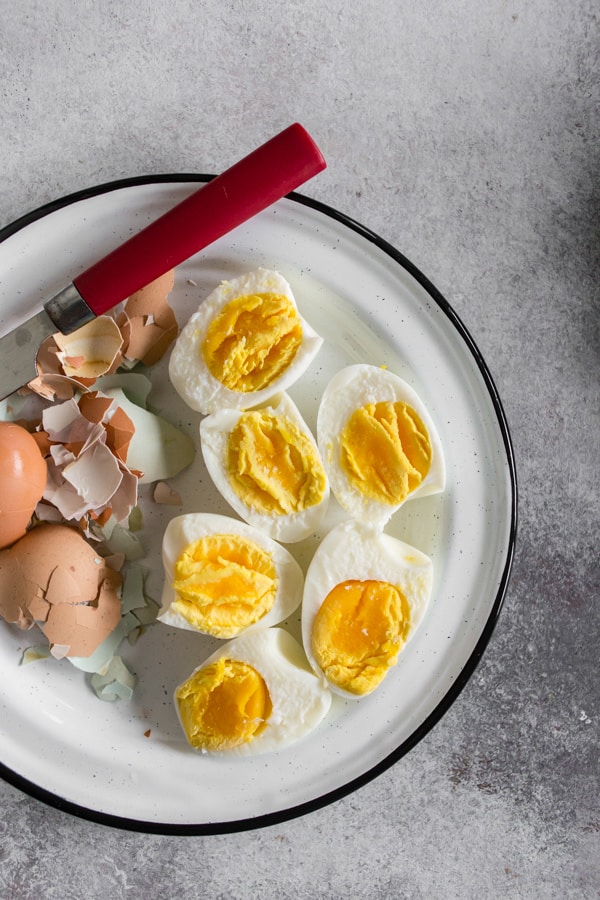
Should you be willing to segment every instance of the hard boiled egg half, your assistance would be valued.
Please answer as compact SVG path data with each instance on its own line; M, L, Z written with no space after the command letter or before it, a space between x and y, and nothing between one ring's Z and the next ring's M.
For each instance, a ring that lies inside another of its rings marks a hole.
M329 498L329 484L315 440L296 406L284 392L273 403L260 408L246 411L223 409L203 419L200 426L201 446L207 469L220 493L244 520L272 538L285 542L294 542L304 539L318 527L326 511Z
M264 402L278 392L287 389L302 375L324 342L300 315L290 284L276 271L259 268L254 271L221 284L209 294L181 331L170 358L169 375L174 388L191 408L207 415L221 408L246 409Z
M317 424L318 445L329 479L332 491L340 504L352 517L380 528L384 526L391 516L406 500L443 491L445 484L445 462L438 432L423 402L410 385L388 370L365 364L356 364L343 369L332 378L325 390L320 403Z
M191 747L206 753L237 755L252 755L280 749L307 735L323 720L331 705L331 694L308 668L300 644L282 628L261 628L226 643L193 672L175 691L175 703L183 730Z
M157 618L166 624L222 638L231 638L247 630L274 625L286 619L300 604L302 597L303 576L299 565L286 549L247 524L229 517L214 514L192 513L173 518L168 524L163 539L163 562L165 574L161 609Z
M324 678L331 690L346 697L358 698L370 693L380 684L421 622L431 596L433 566L429 557L404 542L355 521L348 520L330 531L318 547L306 574L302 610L302 635L305 652L314 670Z

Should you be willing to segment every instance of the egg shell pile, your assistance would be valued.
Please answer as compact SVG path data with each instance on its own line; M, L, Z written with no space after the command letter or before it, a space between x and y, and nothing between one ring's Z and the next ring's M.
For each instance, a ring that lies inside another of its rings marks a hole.
M290 285L276 272L261 269L220 285L203 303L184 328L174 348L169 366L172 384L189 406L205 416L200 425L201 447L208 472L220 493L240 517L264 534L288 544L314 533L323 522L329 500L329 487L345 513L345 520L322 539L308 568L304 583L301 618L304 655L323 688L356 700L357 694L331 683L317 661L310 643L314 619L329 590L348 579L384 581L399 586L410 609L410 623L405 629L404 642L414 634L425 614L432 590L432 562L423 552L383 532L386 524L405 499L443 491L445 483L445 464L439 435L425 406L412 387L385 369L366 364L350 366L338 373L324 391L319 407L317 427L319 457L326 471L327 485L323 502L295 516L259 513L241 500L229 477L227 454L228 438L244 410L266 409L271 413L290 417L315 441L300 412L284 391L302 376L323 342L303 318L301 323L311 347L297 366L292 365L265 390L236 392L223 388L210 372L200 350L211 323L228 302L243 293L279 290L296 305ZM356 408L377 403L403 403L415 410L427 430L431 460L425 479L407 497L393 504L377 502L364 497L353 488L339 462L339 437L346 421ZM171 582L174 546L170 536L164 545L166 577L161 620L180 625L167 615L173 599ZM217 655L234 654L244 634L217 650ZM260 623L252 627L260 634ZM177 526L183 538L181 522Z
M143 569L132 564L144 551L129 525L136 519L139 483L155 482L155 502L174 502L175 495L164 481L191 464L196 449L190 437L144 407L152 382L144 375L130 370L140 362L151 366L159 360L177 337L178 325L167 299L175 281L172 270L130 297L114 314L100 316L70 335L56 334L43 342L36 357L37 378L2 404L7 417L23 421L0 421L0 611L0 617L25 629L37 625L49 642L25 650L23 662L51 656L68 658L77 667L93 674L92 683L104 700L130 695L134 678L114 653L125 636L132 638L154 619L159 608L145 595Z

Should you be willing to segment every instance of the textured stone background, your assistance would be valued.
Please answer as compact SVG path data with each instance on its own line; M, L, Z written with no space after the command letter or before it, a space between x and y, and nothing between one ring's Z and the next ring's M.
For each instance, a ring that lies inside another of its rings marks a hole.
M90 0L0 1L0 226L58 196L103 181L144 173L220 170L293 120L302 121L323 148L330 167L304 191L344 211L392 242L432 279L471 330L497 383L511 427L520 481L520 533L514 571L502 616L479 669L449 713L404 760L358 792L306 818L233 836L179 838L125 833L72 818L0 783L0 898L294 898L588 898L600 896L600 835L598 735L598 346L598 22L593 0L520 0L332 1L298 0L291 6L264 0L110 0L95 4Z

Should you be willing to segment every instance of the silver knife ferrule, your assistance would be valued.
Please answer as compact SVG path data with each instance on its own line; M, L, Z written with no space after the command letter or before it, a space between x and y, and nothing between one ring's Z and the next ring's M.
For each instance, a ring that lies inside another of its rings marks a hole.
M72 282L60 291L44 304L44 309L59 331L65 334L70 334L96 317L95 315Z

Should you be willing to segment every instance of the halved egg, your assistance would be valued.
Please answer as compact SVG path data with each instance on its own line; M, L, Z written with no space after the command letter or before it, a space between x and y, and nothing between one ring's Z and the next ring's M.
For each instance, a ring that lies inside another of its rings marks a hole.
M203 419L200 426L201 446L207 470L220 493L244 520L272 538L285 542L294 542L304 539L318 527L327 509L329 497L329 484L314 437L293 401L285 393L278 396L271 405L246 411L223 409Z
M320 403L317 424L318 444L334 495L343 508L354 518L382 528L392 515L406 500L443 491L445 484L445 463L440 439L436 428L422 400L410 385L388 370L365 364L356 364L343 369L332 378L325 390Z
M230 638L250 629L274 625L286 619L301 603L303 578L300 566L286 549L247 524L226 516L193 512L175 518L167 525L162 544L165 579L158 619L166 624L222 638Z
M301 316L289 283L276 271L259 268L252 272L222 283L210 293L184 327L175 344L169 363L169 375L174 388L191 408L208 415L220 408L246 409L259 404L292 385L304 372L324 342Z
M324 719L331 705L331 694L308 668L301 646L290 634L280 628L262 628L226 643L213 654L181 684L175 689L175 702L181 725L188 741L192 747L205 753L226 753L232 755L253 755L281 749L307 735Z
M305 652L314 670L324 678L331 690L346 697L358 698L370 693L380 684L397 660L399 654L422 620L431 596L433 572L432 560L416 548L356 521L348 520L330 531L318 547L306 574L302 608L302 635Z

